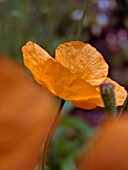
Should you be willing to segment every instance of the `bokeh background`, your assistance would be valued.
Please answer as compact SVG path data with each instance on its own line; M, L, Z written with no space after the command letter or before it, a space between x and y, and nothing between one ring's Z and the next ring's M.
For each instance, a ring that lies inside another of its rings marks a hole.
M17 58L22 61L21 48L28 40L34 41L44 47L50 54L54 56L54 52L56 47L61 43L67 41L76 40L80 40L91 43L94 46L101 52L110 66L110 76L117 81L123 85L127 86L128 78L127 76L128 70L127 66L128 62L128 0L63 0L22 0L0 0L0 51L14 58ZM89 1L89 4L85 14L82 26L82 32L78 39L78 26L83 14L83 9L85 1Z
M109 72L110 77L122 85L128 90L128 0L56 0L0 0L0 53L1 53L22 63L22 58L21 47L29 40L36 42L44 48L54 57L55 48L61 43L66 41L79 40L89 43L96 47L103 55L110 67ZM83 143L85 143L86 139L92 134L93 128L95 126L104 118L104 110L100 108L90 111L86 111L81 109L75 108L70 103L66 103L63 112L64 117L57 131L54 136L49 152L48 161L48 168L59 170L75 170L76 166L75 162L77 155L81 152ZM81 33L79 36L79 31L81 28Z

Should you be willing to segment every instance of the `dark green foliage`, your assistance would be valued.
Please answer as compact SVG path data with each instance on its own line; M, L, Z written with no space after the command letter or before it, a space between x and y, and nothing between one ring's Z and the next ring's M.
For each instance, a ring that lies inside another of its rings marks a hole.
M92 130L86 123L82 121L77 118L70 116L65 116L60 123L60 125L55 134L52 141L51 146L49 150L48 160L47 163L50 168L51 166L51 169L64 170L74 170L76 169L75 162L78 156L81 152L82 150L89 138L92 134Z

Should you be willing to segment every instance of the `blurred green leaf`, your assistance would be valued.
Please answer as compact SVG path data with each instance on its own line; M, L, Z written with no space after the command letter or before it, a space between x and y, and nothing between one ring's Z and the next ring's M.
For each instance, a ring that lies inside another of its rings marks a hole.
M86 143L92 134L93 131L92 130L85 122L75 117L71 116L64 116L64 119L63 117L59 127L54 135L51 146L49 152L48 161L48 165L51 167L58 168L58 170L65 170L69 167L74 170L75 170L75 164L74 164L77 157L82 151L83 147Z

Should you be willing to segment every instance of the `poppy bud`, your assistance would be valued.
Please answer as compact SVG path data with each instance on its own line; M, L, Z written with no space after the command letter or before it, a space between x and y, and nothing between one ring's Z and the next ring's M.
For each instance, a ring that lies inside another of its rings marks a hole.
M116 113L116 104L114 90L114 85L110 83L104 83L100 85L100 89L102 97L105 107L106 110L109 115L115 115Z

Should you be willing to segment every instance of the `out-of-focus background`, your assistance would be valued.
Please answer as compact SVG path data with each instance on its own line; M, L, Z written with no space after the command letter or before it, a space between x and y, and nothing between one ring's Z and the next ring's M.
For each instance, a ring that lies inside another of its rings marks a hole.
M4 54L9 57L17 60L22 63L21 47L29 40L36 42L44 48L54 57L55 48L61 43L66 41L79 40L89 43L96 47L103 55L110 67L109 74L110 77L122 85L128 90L128 0L57 0L0 0L0 53ZM82 150L82 145L86 139L86 137L90 135L92 131L92 127L102 120L104 116L104 110L99 108L91 111L87 111L76 108L69 103L67 103L63 110L64 118L63 118L59 128L54 136L49 153L48 162L49 167L54 170L75 170L75 166L74 161L78 154ZM86 11L82 11L85 3L89 3ZM83 14L85 14L82 25L80 25ZM78 37L80 27L82 30L81 35ZM83 120L86 120L86 124Z
M61 43L68 41L77 39L78 26L83 14L83 7L85 2L89 1L88 10L87 8L82 27L82 33L78 40L91 43L94 46L101 52L110 66L110 76L117 81L123 85L127 86L128 82L128 77L126 76L128 72L127 63L128 65L128 0L64 0L23 0L0 0L0 51L7 54L12 57L22 60L21 51L21 47L26 41L30 40L35 42L39 44L45 48L50 54L54 56L54 52L56 47Z

